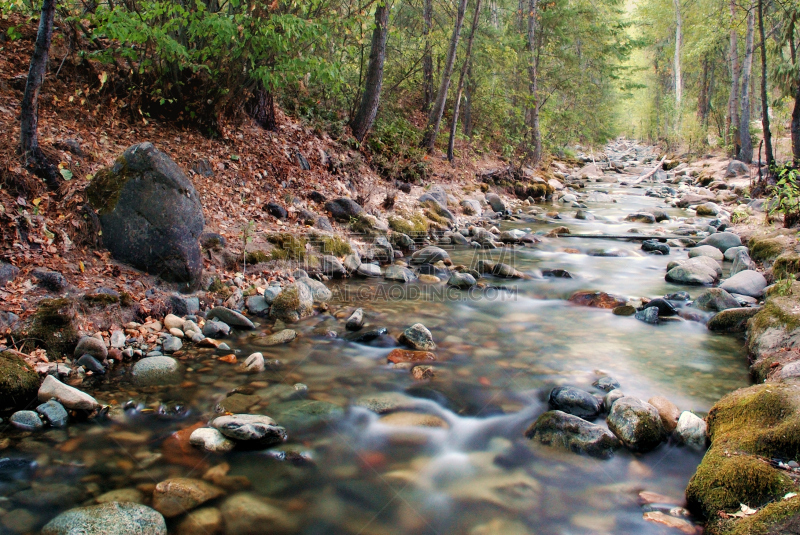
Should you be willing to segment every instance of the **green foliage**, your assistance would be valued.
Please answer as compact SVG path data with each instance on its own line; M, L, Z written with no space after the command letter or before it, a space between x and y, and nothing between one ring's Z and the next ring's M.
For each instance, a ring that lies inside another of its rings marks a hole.
M770 197L768 200L768 206L770 206L769 214L781 213L783 215L784 225L787 229L794 226L800 221L800 182L797 181L800 177L800 172L796 169L786 166L778 171L778 180L775 186L770 187Z
M306 249L307 239L286 233L279 233L268 236L268 241L276 246L271 252L271 260L289 260L302 261L306 255Z
M790 295L792 295L792 287L796 279L796 275L793 273L787 274L782 278L775 281L773 289L769 295L775 295L783 297Z

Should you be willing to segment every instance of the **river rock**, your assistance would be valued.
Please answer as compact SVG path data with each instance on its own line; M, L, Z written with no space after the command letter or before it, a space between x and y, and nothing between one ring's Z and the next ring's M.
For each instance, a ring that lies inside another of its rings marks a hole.
M602 376L592 383L592 387L593 386L605 392L609 392L615 389L621 388L619 382L613 378L609 376Z
M346 197L342 197L325 203L324 208L330 213L334 220L341 222L350 222L351 218L359 215L364 212L363 208L357 203L351 199Z
M282 329L282 330L267 336L262 339L259 339L257 344L260 346L272 346L285 344L294 340L297 336L297 332L292 329Z
M42 429L44 425L38 413L30 410L22 410L14 413L10 416L9 421L15 428L25 431L36 431Z
M603 427L589 422L577 416L558 410L544 412L524 433L527 438L540 441L540 443L578 453L583 453L595 457L606 458L611 456L620 445L619 441L613 434Z
M659 311L658 307L653 306L636 312L634 315L635 318L646 323L655 325L659 323Z
M321 267L322 273L331 278L342 278L347 276L347 270L340 260L334 256L330 255L324 255L321 259Z
M740 306L737 300L722 288L710 288L704 292L694 300L693 306L702 310L707 311L719 312L731 308L737 308Z
M165 519L161 514L149 507L140 504L128 502L120 503L114 502L72 509L60 514L42 528L41 535L67 535L90 534L117 535L166 535L167 531Z
M40 385L39 375L19 356L9 351L2 351L0 355L0 409L23 407L36 398Z
M430 351L435 349L436 345L433 340L431 332L421 323L416 323L404 331L400 338L400 342L407 345L413 349L425 351Z
M711 202L705 202L707 203L700 204L695 207L696 215L700 217L711 217L715 216L719 214L720 210L719 206L715 203Z
M75 363L76 365L81 366L86 370L101 375L105 373L105 367L97 359L92 356L88 354L83 354Z
M668 301L661 298L653 299L644 305L644 309L650 308L654 307L658 309L658 317L668 317L677 315L677 312L673 305Z
M449 424L441 418L437 416L428 414L413 412L404 412L394 412L383 416L377 421L381 424L396 427L422 427L445 428L449 428Z
M67 409L94 410L100 408L100 404L91 396L73 387L64 384L51 375L47 375L38 391L38 399L43 402L47 402L51 399L55 399Z
M368 278L376 278L381 277L382 273L380 268L377 264L369 263L362 263L357 267L356 273L361 276Z
M450 286L462 289L467 289L472 287L476 285L477 283L475 279L471 274L467 273L459 273L457 272L452 274L447 283L449 287Z
M724 310L714 315L709 321L707 326L710 331L717 332L727 332L731 333L738 332L746 332L748 321L760 311L762 307L738 307Z
M157 484L153 493L153 508L167 518L174 517L189 511L206 502L224 494L222 490L213 485L202 480L189 478L178 477L162 481Z
M364 322L364 313L362 308L358 308L349 317L346 322L346 330L351 331L356 331L360 330L363 326Z
M665 431L658 411L655 407L636 398L630 397L624 397L614 402L611 408L607 420L609 428L621 441L625 446L634 451L645 452L652 450L660 444L665 437Z
M676 432L683 442L694 447L702 448L706 446L707 428L706 421L689 411L685 411L681 413L677 423Z
M724 255L724 259L728 261L733 261L738 253L743 251L748 252L747 246L742 245L738 246L734 246L729 248L725 250Z
M180 338L176 336L168 336L162 343L162 350L166 353L173 353L180 350L182 347L182 342Z
M709 245L701 245L691 249L688 254L689 258L692 258L702 256L706 256L718 261L723 261L724 257L723 253L717 248L713 246Z
M384 392L380 393L362 396L355 400L353 404L358 407L362 407L379 414L384 414L396 411L413 411L419 404L416 399L398 392Z
M412 282L418 278L413 271L404 266L394 265L389 265L384 272L384 278L387 280L404 283Z
M226 535L250 535L260 533L267 533L279 535L293 533L297 531L297 523L284 510L268 503L258 496L248 493L239 493L227 498L220 507L224 522Z
M4 262L0 262L0 287L4 287L11 281L15 280L19 273L19 268L13 265Z
M265 360L263 354L259 352L257 352L250 355L245 361L243 365L244 370L251 373L258 373L264 371L266 366Z
M569 301L577 305L607 309L612 309L626 305L627 299L619 296L615 296L604 292L598 292L580 291L571 295Z
M142 359L135 363L131 371L133 382L139 386L155 386L180 383L182 377L181 370L178 361L171 357L165 356L155 356Z
M297 278L297 282L308 287L312 295L313 304L320 304L327 303L332 297L332 292L321 282L307 277Z
M273 302L270 311L270 317L287 322L296 322L313 314L313 297L311 292L305 284L294 283L284 288Z
M447 252L440 248L433 246L428 246L412 254L411 261L412 264L434 264L440 261L450 260Z
M715 263L715 261L708 257L695 257L680 263L668 271L665 278L668 282L696 285L704 285L713 284L719 277L715 268L711 267L702 260L707 259Z
M231 329L226 323L219 321L209 320L203 325L202 334L207 337L214 339L223 338L229 334Z
M649 404L656 408L661 419L662 424L667 433L671 433L676 428L680 414L680 411L676 405L666 398L662 396L653 396L648 401Z
M184 517L176 527L176 535L214 535L224 533L224 524L222 515L219 509L212 507L205 507L192 511Z
M726 172L726 178L733 178L738 176L742 176L749 175L750 171L749 166L745 163L741 161L737 160L731 160L727 167Z
M646 240L642 242L642 250L649 252L657 252L663 255L670 255L670 247L667 243L662 243L656 240Z
M225 307L218 306L213 308L205 317L209 320L218 320L230 326L251 330L255 328L254 324L250 320L240 313Z
M482 214L482 210L481 206L479 202L475 200L465 199L460 202L460 205L464 214L470 216L479 216Z
M265 446L286 441L286 433L284 428L277 426L274 420L268 416L244 414L234 414L217 417L210 422L211 426L217 429L226 437L241 441L253 441Z
M130 502L140 504L144 503L144 495L140 490L133 488L123 488L109 491L96 497L94 501L99 504L115 502Z
M717 232L708 236L698 243L698 246L713 246L723 253L726 253L730 248L742 246L741 238L738 235L731 232Z
M719 287L729 292L757 298L762 296L767 285L766 280L762 274L756 271L750 270L746 270L738 273L721 283Z
M85 354L88 354L94 357L101 362L107 359L108 352L105 344L103 341L91 336L84 336L79 341L73 353L76 359Z
M362 262L358 254L353 253L346 256L343 261L343 265L348 272L351 273L356 272Z
M145 142L130 147L120 156L112 167L97 172L86 190L88 201L98 213L103 233L103 243L111 252L113 257L169 281L186 283L191 287L198 284L204 267L198 240L205 224L199 196L191 182L177 165L165 154L159 151L150 143Z
M40 405L35 410L46 419L51 426L56 427L63 427L67 425L68 421L68 414L64 407L57 401L52 399Z
M752 260L747 250L737 252L733 259L729 275L731 277L741 272L748 270L757 271L757 266Z
M190 444L200 447L209 452L222 453L231 451L234 447L235 443L227 438L217 429L208 427L194 429L189 438Z
M487 202L491 207L494 212L504 213L507 209L506 205L498 195L494 193L487 193L485 198Z
M548 403L551 409L562 411L582 418L593 419L597 417L601 411L601 405L599 400L594 396L587 392L577 388L569 386L560 386L551 390L548 399Z
M258 316L266 316L269 311L270 304L264 296L260 295L255 295L247 298L246 303L246 307L249 313Z

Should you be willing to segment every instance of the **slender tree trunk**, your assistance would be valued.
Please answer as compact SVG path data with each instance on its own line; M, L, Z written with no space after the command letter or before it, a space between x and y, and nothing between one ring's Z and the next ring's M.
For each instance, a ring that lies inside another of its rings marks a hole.
M431 36L433 11L433 7L432 0L424 0L423 19L423 32L425 47L423 59L423 75L424 97L422 111L428 114L433 97L433 66Z
M473 133L472 102L474 93L477 89L476 84L472 76L472 62L470 62L467 73L467 80L465 84L465 100L464 109L463 134L471 140Z
M708 93L709 85L710 64L708 56L703 56L701 67L701 74L698 95L698 101L697 116L701 123L704 127L707 123L709 97Z
M36 40L21 106L20 147L24 165L37 176L43 179L49 188L53 190L59 189L62 183L62 179L56 166L52 164L41 150L38 140L38 104L40 89L46 73L52 37L56 0L43 0L41 16Z
M388 33L388 25L389 11L388 0L384 0L377 5L375 13L375 27L373 31L371 47L364 90L358 111L351 124L354 137L361 142L373 125L378 109L383 78L383 73Z
M536 30L538 11L538 0L529 0L527 17L527 43L529 95L528 108L526 112L526 123L529 139L526 159L532 166L538 164L542 156L542 148L539 115L538 88L538 74L536 36Z
M680 0L674 0L676 23L675 48L674 57L674 74L675 92L676 110L678 121L680 120L680 112L682 99L683 87L681 65L681 51L683 38L682 29L682 16Z
M753 151L752 140L749 129L750 125L750 88L752 67L754 48L754 28L755 24L754 7L751 3L747 18L747 27L745 45L745 56L742 69L741 109L740 113L739 134L741 145L737 159L746 163L752 163L753 155Z
M448 150L447 155L448 161L452 162L454 158L454 144L457 128L460 104L467 72L469 68L474 37L479 22L481 3L482 0L476 0L472 25L468 39L464 62L461 70L454 104L453 115L448 145Z
M761 44L761 76L760 80L761 84L762 122L765 150L765 157L768 170L774 166L774 159L770 127L767 86L767 62L765 34L763 19L763 0L758 0L758 21Z
M738 132L739 118L738 110L739 102L739 88L740 70L738 48L738 39L735 25L736 21L736 5L735 0L730 0L730 24L731 22L729 56L731 67L731 88L728 103L728 110L726 124L726 139L734 148L733 154L738 153L738 148L739 144L737 132Z
M437 95L429 115L428 122L423 135L421 146L429 152L433 151L436 138L437 137L445 105L450 83L461 30L466 9L467 0L459 0L459 3L447 58Z
M795 85L794 105L791 118L791 136L792 144L793 162L795 166L800 166L800 80Z

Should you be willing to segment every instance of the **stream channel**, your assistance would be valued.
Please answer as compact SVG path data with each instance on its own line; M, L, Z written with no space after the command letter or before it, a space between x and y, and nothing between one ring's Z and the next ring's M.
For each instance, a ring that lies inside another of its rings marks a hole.
M694 299L704 288L665 283L666 264L687 257L687 251L675 246L668 257L641 252L641 241L550 237L535 246L479 251L461 247L448 249L454 264L470 264L481 258L500 259L526 274L557 268L569 271L573 278L491 279L490 283L507 289L440 293L445 284L395 284L379 279L348 279L328 284L334 294L329 310L292 326L300 335L292 344L263 348L252 333L237 331L227 340L241 362L254 350L283 363L278 369L247 376L210 349L191 349L181 358L186 380L179 387L135 388L123 367L80 387L117 408L108 418L91 420L17 439L2 455L36 460L39 466L33 481L0 481L0 507L32 514L38 527L66 508L93 503L92 497L116 489L151 486L168 477L200 477L212 466L228 462L231 476L246 476L251 485L245 491L263 497L287 513L296 533L421 533L653 534L673 531L643 519L643 512L682 505L684 489L704 453L669 441L643 455L620 449L611 459L602 460L549 448L526 439L522 433L547 407L547 393L556 385L571 385L603 396L591 383L604 374L616 379L625 393L646 400L657 394L668 398L682 410L707 411L724 394L749 384L743 336L711 334L702 323L684 320L652 325L605 310L574 305L566 299L577 290L603 291L636 299L687 290ZM236 389L235 411L269 415L288 431L288 442L270 450L206 454L170 438L173 432L206 422L219 402ZM663 200L644 196L646 190L605 183L588 185L585 191L609 192L614 202L591 203L588 210L606 220L574 220L575 208L553 205L564 217L558 221L505 222L499 227L543 231L565 224L574 233L620 235L635 227L649 233L660 226L667 231L690 213L666 208L673 220L656 225L623 222L628 213L663 208ZM418 322L429 328L437 345L434 381L416 381L407 370L393 369L386 359L402 329ZM390 399L396 408L436 415L447 427L413 427L381 424L378 416L354 401L390 392L404 394ZM367 329L384 326L392 334L363 345L330 335L330 330L343 334L345 319L356 306L364 308ZM643 489L675 499L672 503L641 505L638 495ZM271 327L272 320L262 319L259 330ZM217 507L225 497L202 505ZM171 533L180 519L168 520Z

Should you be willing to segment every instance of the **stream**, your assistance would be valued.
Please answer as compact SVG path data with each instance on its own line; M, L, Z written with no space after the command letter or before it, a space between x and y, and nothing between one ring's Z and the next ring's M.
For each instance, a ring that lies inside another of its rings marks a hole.
M284 530L298 533L397 534L653 534L678 532L643 519L643 512L682 507L684 489L704 453L669 441L643 455L621 449L607 461L548 448L525 438L523 433L547 407L547 395L554 386L569 385L603 396L591 383L604 374L618 380L624 393L646 400L660 394L684 410L707 411L722 395L750 383L742 335L711 334L702 323L680 320L655 326L605 310L574 305L566 299L578 290L603 291L636 299L687 290L693 298L704 289L664 282L667 262L687 257L687 250L674 246L669 257L645 254L639 241L561 237L531 246L492 250L448 247L453 263L471 265L478 259L500 260L531 276L547 269L566 269L573 278L491 279L496 288L461 292L419 282L401 285L378 279L349 279L328 283L334 295L329 310L293 325L300 337L288 345L261 347L256 335L273 323L265 319L254 333L236 331L227 341L242 362L254 350L282 364L258 375L242 374L237 365L214 358L227 352L193 348L180 357L186 380L179 386L136 388L120 366L103 378L86 379L81 388L114 407L108 416L34 434L5 431L12 443L1 455L37 461L35 478L0 478L0 509L32 518L27 525L39 527L66 508L94 502L93 497L117 489L148 489L168 477L199 477L223 461L231 467L224 482L228 496L242 490L267 498L288 516ZM575 208L553 204L540 207L561 212L564 219L505 222L499 228L546 231L563 224L576 234L624 235L633 227L645 232L677 225L675 221L654 225L621 221L629 213L664 208L662 200L644 195L645 189L595 182L583 190L610 193L611 201L589 203L589 211L608 220L574 220ZM203 423L217 410L269 415L288 431L288 442L270 450L207 454L171 437L173 432ZM416 381L407 370L389 366L386 358L402 330L418 321L430 330L437 345L434 381ZM439 427L386 425L368 408L376 397L398 409L436 416ZM345 318L357 307L364 308L366 330L384 326L390 334L362 344L331 336L330 330L343 335ZM667 503L641 504L641 490L669 497ZM2 519L8 534L22 532L8 515ZM683 209L666 208L672 219L690 217ZM168 520L171 533L179 519Z

